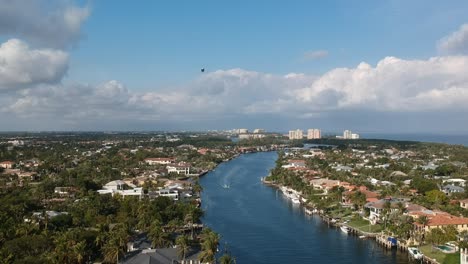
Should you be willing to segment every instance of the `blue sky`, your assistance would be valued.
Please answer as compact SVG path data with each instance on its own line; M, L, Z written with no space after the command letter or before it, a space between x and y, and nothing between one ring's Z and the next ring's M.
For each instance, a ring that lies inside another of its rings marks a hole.
M62 130L217 129L261 126L270 130L316 127L329 131L337 131L347 128L364 132L405 132L468 133L467 111L468 89L468 32L468 1L249 1L122 1L22 0L14 1L0 0L0 60L7 62L0 66L0 121L9 125L3 130Z
M140 1L136 4L131 4L127 1L94 1L92 5L92 13L83 29L85 37L73 52L71 79L86 80L100 82L120 76L124 82L138 89L152 89L156 86L172 85L195 78L202 66L209 70L239 68L258 71L285 74L291 72L301 72L319 74L336 67L352 67L363 61L373 64L385 56L394 56L408 58L427 58L436 54L435 43L440 37L457 28L466 18L468 7L467 1L452 1L448 4L437 1L309 1L198 1ZM309 50L328 50L329 56L320 60L306 62L301 57Z
M83 27L84 37L72 52L70 80L101 82L119 76L120 80L138 89L156 89L160 85L176 84L193 79L199 74L199 68L204 67L208 70L239 68L257 71L284 74L291 72L301 72L313 74L321 74L335 67L352 67L363 61L373 64L386 56L409 58L426 58L436 55L435 41L465 22L468 5L467 1L451 1L447 4L437 1L297 1L290 2L282 1L142 1L132 5L127 1L93 1L92 14ZM314 61L304 61L301 56L309 50L328 50L329 57Z

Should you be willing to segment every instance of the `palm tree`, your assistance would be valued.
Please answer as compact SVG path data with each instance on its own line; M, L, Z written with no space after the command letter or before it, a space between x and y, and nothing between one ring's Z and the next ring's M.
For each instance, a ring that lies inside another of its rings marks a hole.
M181 220L177 219L173 219L169 221L165 227L165 229L169 230L169 232L175 232L177 230L182 226L183 226L183 222Z
M102 252L104 257L104 260L108 262L114 262L118 263L119 256L124 253L127 241L129 236L129 232L127 226L123 224L116 224L109 234L108 239L106 243L102 248Z
M229 252L227 244L225 244L224 250L224 254L219 259L219 263L222 264L236 264L236 260L235 259Z
M169 245L170 243L169 235L163 231L161 224L159 220L155 220L151 225L148 234L149 239L152 241L152 247L165 247Z
M424 226L426 226L427 225L429 220L428 217L423 215L424 216L420 216L417 220L417 222L423 225Z
M362 209L362 208L366 203L366 195L359 191L355 191L357 192L352 193L350 197L350 198L353 203L358 209Z
M198 195L196 196L200 196L200 192L201 193L203 189L201 185L200 186L199 181L196 181L193 186L193 191Z
M434 245L440 244L444 239L444 232L439 228L433 228L428 232L426 236L426 240L427 242L432 244L432 252L434 249Z
M182 235L177 237L176 242L178 255L183 259L181 260L185 260L186 254L189 252L190 248L188 237L184 235Z
M199 261L204 262L213 263L215 260L215 256L217 252L219 243L219 235L208 228L207 228L202 231L201 238L201 246L202 250L199 256Z
M72 252L69 250L72 245L76 243L75 242L74 240L71 236L69 232L65 232L67 233L62 233L59 235L54 239L54 243L55 245L54 250L51 254L52 262L57 263L64 263L71 262L72 256Z
M194 208L192 207L190 207L189 211L185 216L184 220L185 224L190 226L191 230L191 239L194 239Z
M450 226L444 226L442 229L443 233L444 231L444 236L443 238L444 242L452 241L457 239L458 232L456 228L452 225L448 225Z
M78 243L73 247L73 253L74 251L75 258L78 263L83 263L84 257L85 259L86 251L86 242L84 241L82 241Z
M398 202L397 205L398 208L401 214L402 214L404 213L406 209L405 205L401 202Z
M138 208L138 223L137 225L140 230L142 230L147 231L147 230L151 224L151 222L152 218L150 205L147 200L143 200Z
M219 258L219 263L222 264L236 264L236 261L234 257L227 253L224 254L224 255Z
M8 253L8 252L2 250L1 252L0 250L0 264L8 264L13 263L14 255L12 253Z
M387 223L388 217L391 211L391 203L388 201L386 201L383 206L384 223L384 229L386 229L386 225Z
M129 237L129 231L128 226L127 226L124 224L117 224L112 231L111 237L117 237L119 246L123 248L126 246L127 241Z
M98 224L97 229L98 227L98 233L95 239L95 245L101 248L104 245L108 238L109 226L106 224Z
M25 223L21 223L15 228L15 232L17 236L24 236L29 235L35 232L37 229L35 224Z
M121 253L121 249L118 242L118 239L114 238L110 238L107 242L102 248L102 254L104 257L104 261L108 263L118 263L119 255Z

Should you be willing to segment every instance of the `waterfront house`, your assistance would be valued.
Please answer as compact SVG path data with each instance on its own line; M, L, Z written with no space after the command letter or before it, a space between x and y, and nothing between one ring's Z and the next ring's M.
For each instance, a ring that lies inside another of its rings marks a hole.
M171 157L167 158L146 158L144 161L149 165L155 165L159 164L164 165L170 164L175 162L175 158Z
M110 194L113 196L116 194L123 196L123 197L128 196L137 196L141 198L143 195L143 188L138 187L138 188L134 185L133 184L129 184L121 180L117 180L109 182L105 185L104 185L102 189L97 191L100 194Z
M305 160L300 160L290 159L292 160L288 160L288 165L292 167L306 167L306 163Z
M0 162L0 167L4 168L5 169L12 169L15 163L12 161L4 161Z
M421 213L422 214L431 211L429 210L423 206L417 204L411 203L407 203L405 209L405 213L403 214L410 216L414 219L417 219Z
M161 189L156 192L157 196L168 197L174 200L179 200L179 191L176 189Z
M397 211L399 207L399 203L403 203L404 206L406 202L402 199L389 198L391 199L382 199L374 202L370 202L364 205L364 207L369 209L370 210L369 219L372 224L376 224L378 222L382 221L384 216L385 211L386 203L390 203L390 212L392 212Z
M324 191L325 194L327 194L329 190L335 186L339 186L340 185L340 181L338 180L330 180L327 178L322 178L318 179L314 179L308 182L312 185L314 189Z
M420 167L424 170L434 170L438 168L439 166L433 163L434 162L430 162L426 165Z
M187 175L190 174L190 164L184 162L180 162L176 164L167 165L166 168L168 172L169 173L174 172L172 173L183 174Z
M457 178L453 178L451 179L446 179L442 181L444 184L448 184L462 187L465 187L466 180Z
M200 148L202 149L198 149L197 152L202 155L205 155L210 152L210 149L204 148Z
M427 223L422 224L417 221L414 222L415 229L422 232L426 232L434 228L441 228L445 226L454 226L458 232L461 232L468 229L468 218L462 217L458 217L450 214L446 212L426 210L421 212L412 214L417 216L416 219L422 216L427 216Z
M447 186L443 186L441 190L443 192L447 195L450 195L454 193L462 193L466 190L464 188L459 186L453 185L445 185Z
M351 197L355 192L359 192L363 193L366 197L366 202L374 202L378 201L379 193L373 192L369 190L368 189L366 186L358 186L360 187L355 187L352 189L343 193L343 203L346 204L352 204Z
M282 168L290 169L291 168L306 168L306 162L303 160L299 160L292 159L288 160L287 164L283 165L282 164Z

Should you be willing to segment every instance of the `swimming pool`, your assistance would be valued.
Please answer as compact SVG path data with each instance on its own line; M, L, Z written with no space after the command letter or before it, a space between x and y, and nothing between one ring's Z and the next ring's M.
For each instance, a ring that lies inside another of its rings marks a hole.
M437 247L437 248L445 253L452 253L456 251L456 249L454 247L446 245L439 245L435 247Z

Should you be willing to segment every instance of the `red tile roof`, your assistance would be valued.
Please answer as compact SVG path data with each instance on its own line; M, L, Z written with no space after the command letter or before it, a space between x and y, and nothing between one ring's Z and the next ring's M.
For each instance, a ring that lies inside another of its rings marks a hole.
M457 217L452 215L446 214L437 214L434 216L428 216L428 221L427 226L436 226L451 225L455 225L468 224L468 218L461 217ZM422 224L416 223L417 225L421 225Z

